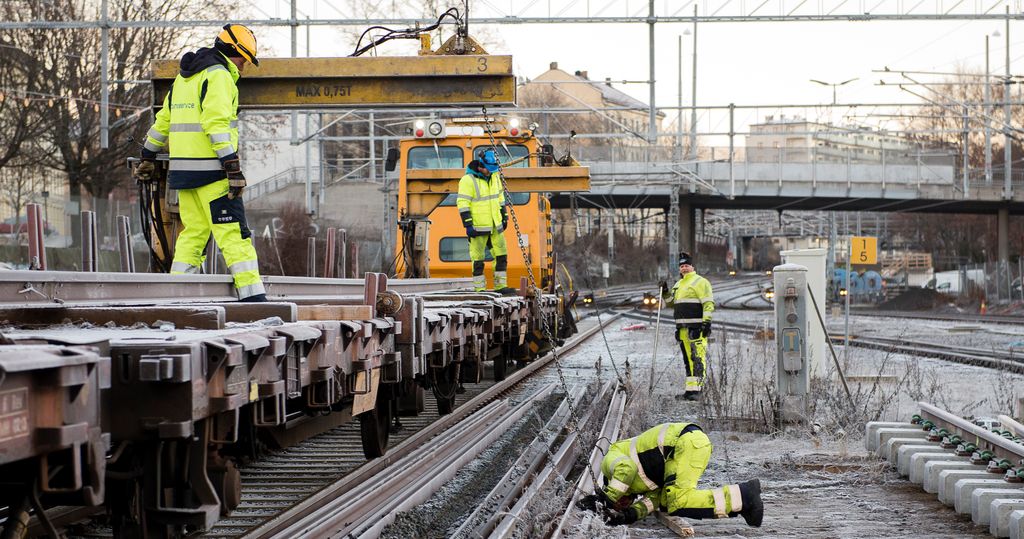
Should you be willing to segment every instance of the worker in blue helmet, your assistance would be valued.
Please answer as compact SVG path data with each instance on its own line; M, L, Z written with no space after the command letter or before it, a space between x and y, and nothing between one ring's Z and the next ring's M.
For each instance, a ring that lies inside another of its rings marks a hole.
M496 155L493 149L489 149L484 152L482 156L481 161L490 173L496 173L499 169L499 165L497 160Z
M504 295L512 295L516 293L507 283L507 250L504 234L508 218L504 189L497 160L493 150L488 150L469 163L464 176L460 179L457 197L457 206L468 238L474 291L486 291L486 281L484 273L486 256L488 251L494 259L494 290Z

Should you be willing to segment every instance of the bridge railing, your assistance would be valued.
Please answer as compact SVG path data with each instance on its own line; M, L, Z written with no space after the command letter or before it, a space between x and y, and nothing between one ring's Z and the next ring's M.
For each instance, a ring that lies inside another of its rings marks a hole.
M700 147L696 161L681 159L677 147L581 147L579 154L581 161L589 165L595 182L639 184L691 180L695 188L712 189L724 192L771 188L784 189L885 189L899 187L905 190L918 190L936 187L955 190L963 187L955 156L945 153L886 149L874 154L835 148L741 148ZM644 155L658 159L639 159Z

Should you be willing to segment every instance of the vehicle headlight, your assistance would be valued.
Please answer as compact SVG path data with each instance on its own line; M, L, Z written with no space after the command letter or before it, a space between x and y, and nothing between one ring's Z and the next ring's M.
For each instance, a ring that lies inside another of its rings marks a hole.
M429 126L428 130L431 135L435 136L439 135L442 131L444 126L438 122L432 122Z

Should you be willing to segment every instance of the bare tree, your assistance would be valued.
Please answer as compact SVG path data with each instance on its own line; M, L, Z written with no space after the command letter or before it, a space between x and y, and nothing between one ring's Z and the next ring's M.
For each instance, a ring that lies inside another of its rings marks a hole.
M967 146L967 163L973 184L984 180L985 150L984 115L986 111L983 85L977 84L981 79L978 72L960 66L955 75L937 85L918 90L927 100L921 107L919 114L903 123L906 129L922 132L915 137L927 147L953 148L961 161L965 142ZM914 237L903 239L931 253L938 264L953 267L962 262L981 262L995 257L997 237L994 215L938 215L898 214L893 218L894 226L914 231ZM992 167L1000 176L1004 160L1005 138L1000 135L1005 118L1002 106L990 106L1003 103L1006 86L993 79L988 110L992 127ZM1024 219L1011 217L1011 253L1021 253L1024 249ZM1011 163L1018 171L1024 164L1020 134L1011 137ZM1024 107L1014 106L1011 110L1010 125L1020 125L1024 117ZM968 119L969 135L965 141L963 131L965 115Z
M8 167L0 170L0 201L12 209L14 218L10 234L16 246L21 232L21 214L27 204L32 202L40 184L40 178L38 171L25 167Z
M41 134L44 124L44 108L49 99L40 93L42 66L32 54L45 42L39 33L19 43L14 34L15 30L0 30L0 170L8 165L23 165L28 161L23 154L23 147ZM0 20L11 21L22 20L28 16L17 2L0 3Z

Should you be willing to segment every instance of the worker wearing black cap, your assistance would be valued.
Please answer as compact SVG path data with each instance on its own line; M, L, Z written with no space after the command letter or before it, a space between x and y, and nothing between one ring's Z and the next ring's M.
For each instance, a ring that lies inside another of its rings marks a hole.
M680 254L679 263L680 279L669 289L663 280L661 290L667 302L673 304L677 338L683 355L686 372L684 397L688 400L699 400L706 375L706 360L707 342L711 327L712 314L715 308L712 287L709 281L696 273L691 255L685 252Z

